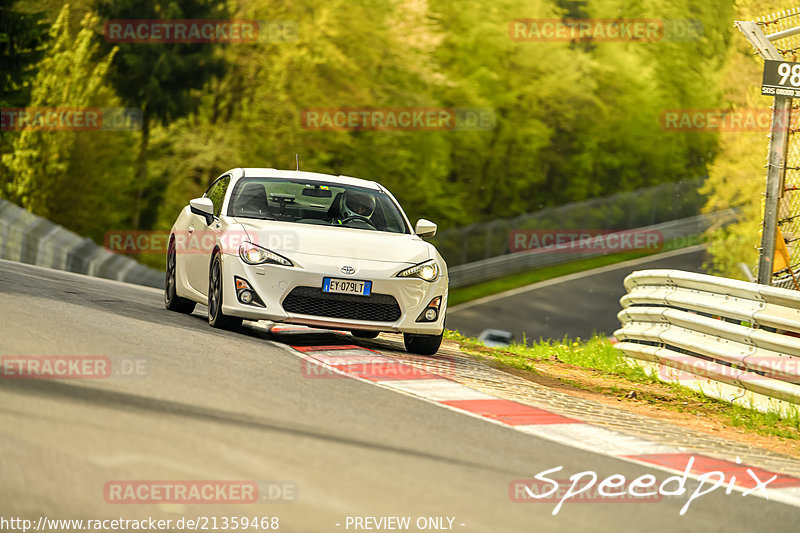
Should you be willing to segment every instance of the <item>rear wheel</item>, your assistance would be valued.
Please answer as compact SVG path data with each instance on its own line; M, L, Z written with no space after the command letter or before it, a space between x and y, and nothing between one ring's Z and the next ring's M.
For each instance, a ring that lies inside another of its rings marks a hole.
M165 286L165 307L169 310L189 314L195 309L196 303L192 301L178 296L176 292L177 273L176 260L176 249L174 240L171 241L168 249Z
M421 355L434 355L440 347L443 338L443 334L435 335L417 335L405 333L403 335L405 347L408 352Z
M221 261L218 252L213 258L209 276L208 305L208 321L211 326L218 329L233 330L241 326L243 319L225 315L222 311L223 295Z
M378 336L380 332L376 331L358 330L351 330L351 334L355 337L365 339L373 339Z

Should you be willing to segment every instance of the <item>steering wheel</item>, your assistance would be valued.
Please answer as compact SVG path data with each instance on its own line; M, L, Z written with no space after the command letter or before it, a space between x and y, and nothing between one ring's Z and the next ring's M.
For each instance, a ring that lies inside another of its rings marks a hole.
M369 220L369 219L363 216L359 215L351 215L341 220L341 225L345 225L348 221L357 220L364 222L372 228L377 229Z

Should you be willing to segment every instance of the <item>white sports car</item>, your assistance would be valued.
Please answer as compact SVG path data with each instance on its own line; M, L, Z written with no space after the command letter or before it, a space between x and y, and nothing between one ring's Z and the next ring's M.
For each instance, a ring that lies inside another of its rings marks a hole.
M448 295L447 266L434 246L422 239L436 234L436 224L421 218L413 229L396 199L381 185L372 181L307 172L256 168L239 168L227 172L215 180L201 198L194 199L182 210L171 230L167 258L165 305L170 310L191 314L197 302L208 306L208 322L215 328L236 329L244 319L283 322L350 331L357 337L373 338L380 332L402 332L407 351L432 356L441 345Z

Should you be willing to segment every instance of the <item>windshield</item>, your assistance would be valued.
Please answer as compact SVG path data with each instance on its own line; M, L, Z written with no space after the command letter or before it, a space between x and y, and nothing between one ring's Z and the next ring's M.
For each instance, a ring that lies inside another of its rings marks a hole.
M396 233L410 233L399 209L389 196L382 191L359 187L333 183L275 178L245 178L237 182L231 195L228 211L229 216L305 224L339 226L366 230Z

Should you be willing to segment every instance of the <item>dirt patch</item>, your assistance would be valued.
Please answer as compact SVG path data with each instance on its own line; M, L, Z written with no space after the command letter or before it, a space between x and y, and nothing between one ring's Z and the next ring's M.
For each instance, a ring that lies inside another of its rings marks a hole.
M800 458L800 441L778 436L758 434L755 430L730 425L728 415L724 412L725 406L715 401L701 402L691 401L666 384L633 382L616 376L612 377L598 371L554 361L545 363L530 361L534 371L525 371L492 361L494 367L524 379L561 392L667 422L713 436Z
M478 345L463 346L454 340L446 340L442 346L442 354L450 351L470 356L492 367L556 391L624 410L712 436L787 455L800 459L800 440L759 433L753 428L738 427L731 424L728 406L721 402L698 396L691 392L682 392L667 384L632 381L624 377L566 363L553 356L547 361L527 357L531 370L523 370L501 363L493 357L499 354L497 350ZM359 341L364 344L380 350L392 349L402 353L403 358L407 357L399 336L382 333L379 341Z

